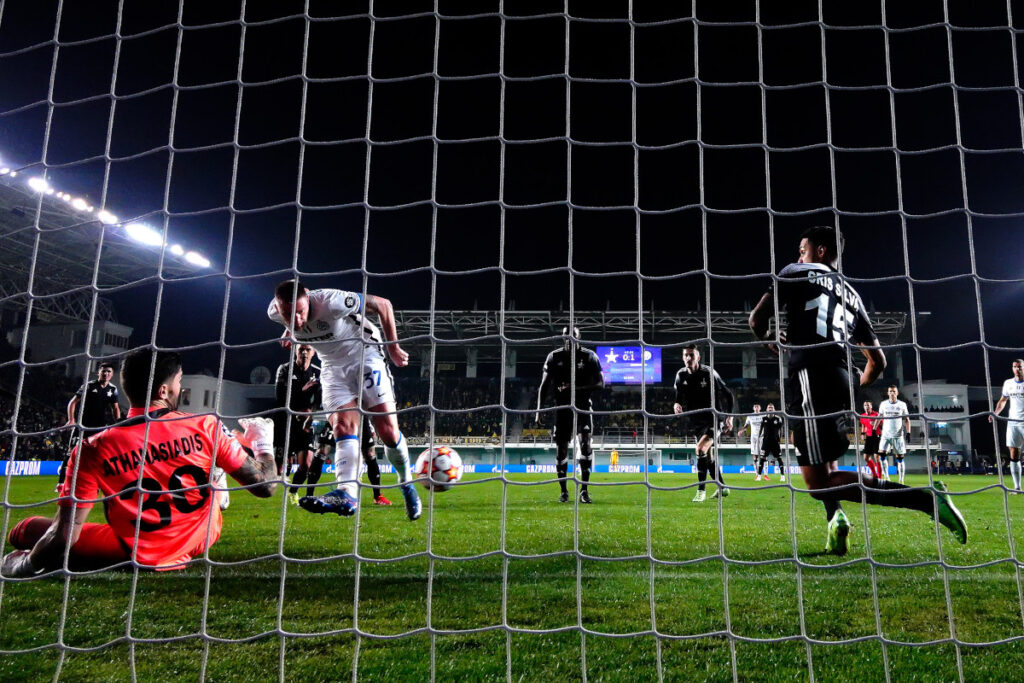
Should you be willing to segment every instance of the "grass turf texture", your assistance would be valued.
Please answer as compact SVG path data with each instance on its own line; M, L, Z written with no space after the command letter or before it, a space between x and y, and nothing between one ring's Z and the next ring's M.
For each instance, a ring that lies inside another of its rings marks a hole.
M845 503L853 527L851 553L843 558L824 555L825 523L822 505L781 485L758 486L749 474L728 476L730 485L758 488L734 491L722 502L690 503L695 489L652 491L631 475L595 475L594 506L558 505L558 487L540 475L510 475L508 485L468 475L455 490L424 499L424 518L410 524L401 505L375 508L364 490L358 528L352 519L310 514L282 503L282 491L268 501L234 491L222 535L209 557L228 566L195 565L183 571L138 574L133 604L131 571L3 584L0 596L0 651L27 650L57 643L93 651L60 653L55 648L0 656L0 680L51 680L59 667L61 680L130 680L133 662L139 680L197 679L205 663L205 676L217 681L275 679L282 665L286 680L348 680L355 661L360 680L427 680L433 664L438 680L505 680L508 666L513 680L588 680L656 680L660 671L665 680L732 680L734 671L740 680L807 680L812 669L817 680L884 680L886 665L893 680L957 680L960 666L967 680L1015 679L1024 664L1024 644L986 646L880 644L877 633L903 644L948 639L951 616L960 641L984 643L1022 636L1021 586L1012 548L1024 543L1024 496L1005 496L1001 488L955 497L971 529L966 548L922 513ZM23 477L10 481L9 503L24 504L51 497L53 477ZM744 639L799 637L830 641L868 638L848 644L766 643L727 638L727 630ZM990 487L995 477L946 477L953 492ZM695 482L687 475L653 475L652 484L671 488ZM51 506L10 510L6 529L30 514L53 514ZM950 566L995 563L978 569L890 566L939 561L940 551ZM539 558L488 556L501 548L503 499L505 551L514 555L565 554ZM427 626L443 631L491 628L480 633L429 634ZM214 641L199 639L207 590L206 632ZM131 637L174 642L123 642L130 622ZM427 551L428 538L435 557L397 558ZM615 637L653 629L657 636ZM356 531L361 562L351 558ZM602 635L580 635L577 624ZM907 483L924 485L926 478L911 476ZM868 545L876 564L864 562ZM502 630L503 609L512 632ZM797 568L795 556L812 567Z

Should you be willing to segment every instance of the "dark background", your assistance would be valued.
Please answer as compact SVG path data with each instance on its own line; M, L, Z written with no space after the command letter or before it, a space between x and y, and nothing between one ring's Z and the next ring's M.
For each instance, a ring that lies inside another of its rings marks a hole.
M46 174L53 186L107 206L124 220L138 215L209 258L213 266L183 280L143 284L111 294L120 321L135 327L132 344L205 345L193 362L218 371L223 328L225 378L246 380L252 366L282 361L265 309L275 283L297 270L311 283L388 295L400 309L566 309L748 310L769 284L768 274L796 259L797 234L812 224L837 224L848 239L842 267L874 310L930 311L905 359L908 374L981 384L1002 379L1022 343L1024 246L1021 75L1024 2L994 3L928 1L880 4L825 1L820 17L817 2L697 2L694 17L689 3L639 2L621 2L505 2L502 17L495 2L437 2L390 2L357 3L301 2L248 3L243 25L239 2L65 2L59 18L56 0L7 0L0 18L0 158L17 168Z

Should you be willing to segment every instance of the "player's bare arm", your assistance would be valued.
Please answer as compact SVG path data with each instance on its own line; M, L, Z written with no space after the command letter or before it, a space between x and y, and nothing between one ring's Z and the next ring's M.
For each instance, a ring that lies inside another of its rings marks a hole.
M10 553L4 557L0 571L5 577L22 578L57 569L62 566L67 547L73 545L78 539L91 508L76 508L60 506L52 524L31 550L20 550Z
M887 361L883 351L879 346L878 338L875 338L870 345L860 345L860 349L867 362L865 367L860 377L860 386L864 387L869 386L875 382L881 375L887 366Z
M535 423L539 423L541 419L541 415L540 411L543 403L543 399L548 389L550 383L549 376L545 365L545 368L542 373L542 378L538 389L537 404L534 419Z
M67 405L67 421L65 426L69 426L75 424L77 410L79 401L79 395L75 394L70 400Z
M389 342L394 342L387 345L387 351L392 361L399 367L407 367L409 360L409 354L400 347L397 342L398 338L394 310L390 300L379 296L367 295L365 302L365 312L374 313L378 316L385 339Z
M1008 403L1008 399L1006 396L1002 396L998 401L994 409L993 414L988 417L989 423L994 422L995 417L999 415Z

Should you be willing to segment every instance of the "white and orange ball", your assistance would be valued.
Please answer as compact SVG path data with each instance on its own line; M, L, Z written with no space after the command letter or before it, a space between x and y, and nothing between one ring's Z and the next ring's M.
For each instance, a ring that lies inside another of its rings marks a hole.
M461 479L463 472L463 465L461 457L455 450L447 446L438 446L431 449L426 449L418 456L415 466L415 476L424 487L439 492L449 490L453 484Z

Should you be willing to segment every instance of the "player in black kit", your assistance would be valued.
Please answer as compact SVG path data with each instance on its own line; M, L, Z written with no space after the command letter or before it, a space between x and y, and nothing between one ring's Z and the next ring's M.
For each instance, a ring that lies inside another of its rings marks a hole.
M836 461L848 450L848 420L855 410L851 402L851 381L847 363L847 344L855 344L867 361L863 373L858 372L857 385L865 387L876 381L887 364L860 296L835 269L841 244L833 227L816 227L806 230L801 237L798 262L785 267L777 278L779 309L786 313L787 329L777 339L788 347L790 356L787 413L795 421L793 431L803 478L813 497L823 502L829 524L826 551L840 555L847 553L850 524L840 504L841 500L867 503L913 509L933 514L933 492L867 477L861 490L858 473L839 471ZM967 526L939 481L934 490L938 521L951 530L961 543L967 543ZM750 327L758 339L771 340L769 324L774 312L774 288L769 288L750 315Z
M278 443L274 445L282 448L278 471L285 472L284 468L293 455L297 461L297 470L293 476L290 491L292 502L298 504L299 485L305 483L313 459L312 446L313 432L306 427L306 414L321 409L320 367L311 364L316 352L308 343L296 346L294 362L284 363L278 367L276 375L276 397L278 406L290 408L292 414L279 413L275 431ZM289 401L289 382L291 392Z
M761 441L759 469L765 473L770 457L774 458L779 468L781 482L786 482L786 472L781 453L780 442L781 437L784 433L784 421L775 410L774 403L768 403L765 416L762 420L760 436ZM768 479L766 473L764 479Z
M704 502L706 482L709 471L718 485L712 497L729 496L728 489L724 488L724 481L713 448L716 437L715 416L711 409L720 412L734 412L734 396L718 373L711 367L700 363L700 353L695 345L688 345L683 350L684 367L677 372L674 384L675 390L674 412L678 414L688 411L700 411L689 416L690 432L697 441L698 490L693 502ZM724 418L724 429L719 431L726 432L732 430L732 416Z
M120 420L119 389L111 382L114 372L113 363L101 362L97 368L97 379L86 383L72 398L67 405L67 421L65 426L72 426L78 424L78 413L81 406L81 428L73 431L62 462L58 470L58 492L66 476L66 464L71 452L85 438Z
M567 327L561 333L565 339L564 347L553 351L546 358L538 394L535 422L540 423L540 411L546 394L552 393L557 406L555 431L556 449L556 470L561 490L560 502L569 502L566 479L568 470L568 448L574 434L579 434L579 449L577 459L582 481L579 503L593 503L587 490L593 461L592 437L593 427L591 395L604 388L604 382L600 362L595 352L579 346L579 329L573 327L571 338ZM575 402L571 400L575 389Z

